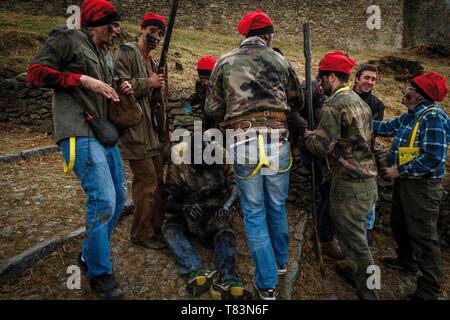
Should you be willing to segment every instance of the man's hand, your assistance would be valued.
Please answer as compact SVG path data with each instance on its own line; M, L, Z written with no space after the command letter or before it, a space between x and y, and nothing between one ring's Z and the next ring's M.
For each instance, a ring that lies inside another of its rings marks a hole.
M305 130L304 134L304 138L308 138L310 136L315 134L315 133L314 131L306 130Z
M385 169L384 172L384 176L383 178L387 180L392 181L400 176L400 174L397 167L396 166L392 166L390 167Z
M114 102L118 102L119 98L116 91L115 91L113 87L101 81L86 75L81 75L80 80L82 87L87 89L95 93L102 94L105 98L110 99Z
M164 84L164 75L162 74L153 73L148 80L149 80L149 84L150 88L162 88Z
M220 223L224 223L227 221L230 214L230 212L229 208L224 207L219 209L215 212L215 219Z
M131 95L135 92L134 91L131 85L128 81L123 81L120 86L119 89L119 91L126 95Z
M194 219L194 220L198 220L202 218L205 214L205 213L202 207L198 204L195 204L190 207L188 211L188 215Z

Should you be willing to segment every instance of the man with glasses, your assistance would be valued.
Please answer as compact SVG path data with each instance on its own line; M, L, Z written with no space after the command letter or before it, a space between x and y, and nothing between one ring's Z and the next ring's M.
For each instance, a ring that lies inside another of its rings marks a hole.
M331 177L329 200L330 216L335 227L337 236L345 256L352 260L348 262L352 267L358 296L362 299L377 299L376 291L367 287L368 267L373 265L373 259L366 240L366 220L367 214L377 200L377 186L376 179L377 171L374 157L371 151L370 144L372 136L372 116L370 108L352 89L349 83L349 77L356 62L341 51L328 52L319 63L319 75L324 94L329 96L322 107L318 127L313 131L306 130L304 135L307 139L306 146L314 155L325 158L325 163Z
M382 260L386 266L418 275L416 292L406 297L415 300L435 299L439 297L441 284L443 276L441 262L441 255L437 231L437 221L439 213L439 205L442 195L442 181L445 175L448 146L450 135L449 120L444 110L435 102L444 100L448 92L448 88L445 77L435 72L428 72L413 79L402 92L403 96L402 103L409 109L402 116L389 121L374 121L374 130L377 135L394 138L389 154L390 167L385 170L384 174L386 178L394 181L391 216L391 228L397 244L396 257L386 257Z
M27 75L27 83L39 87L46 87L54 89L53 106L54 138L60 146L67 168L66 172L75 172L87 196L86 237L79 258L79 262L87 272L91 289L101 298L108 299L121 298L121 293L113 279L110 257L110 241L112 233L122 212L127 196L122 160L117 145L112 146L104 145L97 137L89 123L93 118L103 123L107 121L108 105L119 100L117 92L113 88L113 64L107 48L121 31L121 18L113 4L103 0L86 0L81 6L81 29L57 29L52 32L32 62ZM124 94L133 94L131 86L125 80L119 88Z
M120 140L120 148L123 158L128 160L133 173L132 192L134 204L134 219L131 227L130 238L132 243L143 247L157 250L166 247L161 234L161 227L164 220L164 215L162 211L162 193L163 167L158 136L152 121L151 101L151 93L153 88L161 88L164 83L164 75L157 73L157 65L151 55L152 51L157 47L164 35L166 28L165 17L152 13L148 13L143 16L140 25L141 29L138 42L129 42L122 45L115 54L114 61L115 75L130 82L136 99L142 109L143 114L140 122L126 129Z

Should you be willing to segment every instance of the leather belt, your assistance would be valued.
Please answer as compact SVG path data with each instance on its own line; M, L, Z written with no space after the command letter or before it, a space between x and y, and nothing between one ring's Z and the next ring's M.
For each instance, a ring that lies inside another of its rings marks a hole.
M276 111L266 110L266 111L250 113L221 122L219 125L222 129L227 128L232 128L236 129L238 128L242 128L243 125L247 124L247 127L266 126L277 129L286 127L286 115L284 111ZM283 126L280 126L282 122Z

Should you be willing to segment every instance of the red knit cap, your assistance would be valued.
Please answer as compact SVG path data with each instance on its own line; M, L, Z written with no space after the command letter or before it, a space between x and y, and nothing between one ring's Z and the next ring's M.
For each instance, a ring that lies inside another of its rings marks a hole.
M141 28L144 28L148 26L154 26L158 27L164 32L165 32L167 24L166 25L165 17L154 13L146 13L143 17L141 21Z
M319 71L330 71L341 72L347 74L352 74L352 69L356 64L355 60L347 56L341 51L335 51L333 52L328 52L322 59L319 65Z
M199 76L207 76L209 77L216 63L216 59L212 56L211 55L207 55L202 57L198 60L197 67L197 69Z
M416 77L412 80L412 84L419 88L420 93L424 93L426 99L440 102L440 101L444 100L448 92L448 86L446 82L446 78L442 75L438 73L434 72L429 72L422 75Z
M105 0L85 0L81 6L81 25L89 27L97 27L109 24L115 21L120 21L121 19L120 15L118 14L117 10L113 4Z
M269 34L274 32L273 23L269 16L261 10L258 9L244 15L237 27L240 34L247 37L264 34Z

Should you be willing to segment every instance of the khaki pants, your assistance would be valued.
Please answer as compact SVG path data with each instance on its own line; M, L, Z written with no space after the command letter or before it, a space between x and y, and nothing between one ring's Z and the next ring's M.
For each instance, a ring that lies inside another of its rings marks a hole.
M162 160L160 156L139 160L129 160L130 166L133 173L132 189L132 193L134 205L134 219L131 228L130 237L131 241L140 241L151 237L156 234L160 234L160 229L164 220L164 214L162 210L162 201L161 199L162 193L163 173Z
M371 252L368 246L366 238L366 222L367 214L376 202L378 196L376 178L364 179L351 181L337 178L333 178L331 182L330 193L330 216L335 226L337 236L345 256L349 258L356 264L355 283L358 292L358 296L362 299L373 300L378 298L375 290L368 289L367 280L370 274L367 274L367 268L374 264Z

